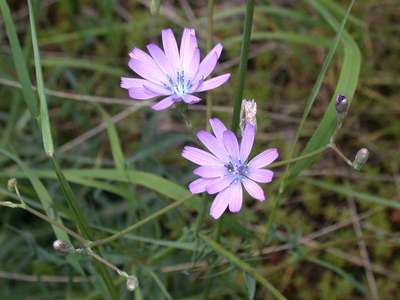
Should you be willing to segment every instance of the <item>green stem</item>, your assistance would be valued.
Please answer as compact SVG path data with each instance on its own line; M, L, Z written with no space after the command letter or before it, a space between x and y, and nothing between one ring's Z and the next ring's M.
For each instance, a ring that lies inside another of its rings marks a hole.
M92 242L89 246L93 247L103 245L107 243L111 242L125 235L133 230L134 230L159 217L164 214L180 205L184 202L194 196L190 195L180 200L176 201L165 207L161 209L155 213L132 225L113 235L109 237L99 240Z
M235 255L221 246L221 245L203 234L199 234L200 238L204 240L208 245L211 248L217 253L225 258L242 270L250 275L263 286L277 299L286 299L271 283L258 272L248 264L240 259Z
M340 151L336 145L332 143L332 144L327 145L338 154L349 166L353 167L353 165L351 161Z
M214 4L214 0L208 0L207 16L208 20L207 27L208 32L207 45L207 52L211 50L212 45L213 31L213 20ZM208 91L206 101L207 105L206 118L206 125L208 130L210 130L210 125L208 121L212 116L212 108L213 106L211 93L209 92Z
M238 70L238 82L236 86L235 92L234 103L234 108L232 121L231 128L233 132L237 131L239 125L240 111L246 74L247 68L248 55L250 42L252 25L254 9L254 0L248 0L246 3L246 10L244 23L243 30L243 41L241 49L239 69ZM216 231L216 241L219 242L222 230L223 218L222 216L217 222Z
M249 47L250 43L251 34L253 17L254 9L254 0L247 0L246 5L246 10L244 23L243 34L243 41L241 49L239 69L238 70L238 80L235 91L234 98L234 106L232 122L231 128L235 133L237 130L239 125L240 111L243 94L244 87L247 68Z
M325 146L313 151L301 156L298 156L298 157L286 160L277 162L278 163L274 163L268 166L269 169L272 169L281 166L293 163L294 162L312 157L319 154L323 152L331 146L329 144Z

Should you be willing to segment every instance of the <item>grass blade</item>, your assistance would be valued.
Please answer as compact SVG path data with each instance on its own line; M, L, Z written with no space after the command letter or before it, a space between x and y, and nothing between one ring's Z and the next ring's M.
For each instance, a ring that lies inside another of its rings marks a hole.
M36 31L35 20L32 5L30 0L28 0L29 13L30 19L31 34L34 57L36 76L37 86L37 90L39 98L40 108L40 127L41 127L44 149L47 155L51 157L54 153L54 147L51 133L50 124L47 105L46 98L44 90L44 85L42 72L40 60L40 55L38 47Z
M18 164L22 171L27 176L33 187L39 199L44 210L49 218L53 219L59 223L63 225L63 221L53 208L54 205L53 200L44 186L33 170L32 170L23 162L17 157L5 150L0 148L0 153L6 156ZM55 235L57 239L66 241L71 242L69 237L67 233L66 233L57 226L51 225L53 229ZM67 259L74 267L78 271L81 273L83 272L75 256L68 256Z
M63 193L76 224L79 230L83 235L86 240L92 240L92 235L89 229L89 227L79 207L78 202L57 161L53 155L52 160L54 168ZM109 292L112 299L118 299L118 295L113 282L110 275L106 269L103 265L96 261L94 262L97 271L101 277Z
M340 94L345 95L349 101L350 104L356 89L360 70L361 60L361 56L359 48L350 35L344 31L342 41L344 48L344 59L336 88L329 105L319 125L310 139L307 144L301 155L307 154L328 144L336 128L336 113L334 105L336 96ZM321 14L337 32L339 30L340 26L336 20L327 12L325 8L315 1L309 1ZM296 162L291 171L291 176L295 176L301 172L305 168L310 166L315 160L315 157Z
M370 203L393 208L400 209L400 201L392 200L378 196L372 195L367 193L355 191L347 187L344 187L329 183L325 181L317 180L309 178L302 178L302 180L317 187L337 193L347 197L354 197L355 200L362 202Z
M242 270L247 273L251 275L254 279L267 289L277 299L286 299L272 284L254 269L250 265L245 262L241 260L235 255L224 248L218 243L203 234L199 234L200 238L204 240L208 245L211 248L217 253L225 258Z
M312 257L308 257L307 260L313 263L330 270L334 272L345 279L349 282L360 292L365 295L367 294L367 291L365 287L359 282L355 279L347 272L346 272L342 269L326 261L316 258Z
M0 6L2 13L6 31L8 39L10 44L12 56L17 75L22 87L22 92L26 103L29 110L34 118L38 118L38 110L36 102L36 98L31 86L31 82L24 54L23 53L17 35L16 30L10 11L9 7L6 0L0 0Z
M161 291L168 300L172 300L173 299L160 279L154 272L149 270L148 272L154 280L160 289Z

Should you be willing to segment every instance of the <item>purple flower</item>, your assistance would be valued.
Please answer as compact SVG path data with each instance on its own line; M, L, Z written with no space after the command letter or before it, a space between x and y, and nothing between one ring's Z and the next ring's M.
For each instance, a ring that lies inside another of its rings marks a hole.
M135 47L130 53L129 67L136 73L144 79L121 77L121 87L127 89L131 98L138 100L144 100L160 96L165 96L162 100L151 107L155 110L162 110L167 108L177 102L183 101L188 104L193 104L202 100L198 97L191 94L213 89L225 83L229 79L230 74L225 74L206 80L214 69L220 56L223 47L221 44L217 44L200 63L200 49L198 47L194 29L184 28L179 50L173 33L171 29L166 29L162 30L162 40L164 51L161 48L154 44L147 45L147 49L150 55Z
M186 146L182 152L182 156L200 166L194 170L194 174L201 177L190 183L189 190L194 194L204 192L211 194L218 193L213 202L210 209L210 213L213 218L218 219L228 207L231 212L239 212L241 208L243 199L242 184L251 197L264 202L265 198L263 189L255 182L262 183L267 183L272 181L274 173L271 171L263 168L279 158L277 149L267 149L249 161L247 161L253 145L255 133L255 127L248 122L245 127L240 145L234 133L226 128L225 126L219 119L213 118L210 122L214 135L205 131L198 131L197 137L209 152L194 147Z

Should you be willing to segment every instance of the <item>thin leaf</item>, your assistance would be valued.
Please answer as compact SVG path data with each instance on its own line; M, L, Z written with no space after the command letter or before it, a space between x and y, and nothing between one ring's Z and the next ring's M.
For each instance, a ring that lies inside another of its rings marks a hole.
M173 299L162 282L159 278L153 271L149 270L148 272L154 280L160 289L161 291L168 300L172 300Z
M218 243L212 239L200 233L199 235L201 239L203 239L208 245L211 248L217 253L225 258L233 264L244 271L249 274L258 282L263 286L277 299L286 299L267 279L260 274L248 264L240 259L235 255L224 248Z
M361 60L361 55L358 46L351 37L351 36L344 31L342 41L344 48L344 57L341 70L336 88L329 105L318 127L308 142L301 155L304 155L322 147L328 144L336 128L336 121L335 100L336 96L340 94L346 96L350 104L356 89L360 70ZM308 1L313 5L329 23L333 27L335 31L339 30L340 26L336 20L326 11L326 9L315 1ZM310 166L315 160L315 158L309 158L297 162L293 167L291 171L291 176L295 176L301 172L305 168Z
M41 66L40 59L40 55L38 47L36 32L35 19L31 2L31 0L28 0L29 14L30 18L31 34L34 57L36 76L37 86L37 90L39 98L40 108L40 118L39 118L44 148L45 151L48 156L52 157L54 153L54 147L51 133L50 124L47 105L46 98L44 90L44 85Z
M367 193L356 191L350 188L337 185L329 183L325 181L317 180L309 178L302 178L301 180L320 188L327 190L349 197L354 197L354 199L362 203L363 202L380 205L397 209L400 209L400 201L392 200L382 197L374 195Z
M17 73L18 79L21 83L23 96L29 110L32 115L35 119L38 118L38 111L35 94L34 94L31 86L31 82L24 55L23 54L20 43L17 36L16 30L10 11L9 7L6 0L0 0L0 6L2 13L6 31L8 39L10 44L11 52L15 68Z
M308 257L307 260L313 263L330 270L334 272L342 277L352 284L358 291L365 295L367 294L367 291L365 287L359 282L350 274L342 269L326 261L313 257Z

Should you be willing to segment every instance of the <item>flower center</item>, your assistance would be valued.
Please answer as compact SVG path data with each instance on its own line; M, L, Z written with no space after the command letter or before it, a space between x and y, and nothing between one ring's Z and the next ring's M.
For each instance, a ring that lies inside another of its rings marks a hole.
M241 182L244 177L246 177L246 176L248 172L248 168L247 164L243 163L240 160L236 162L232 161L225 165L225 167L228 172L234 179L234 181L239 182Z
M176 78L174 81L171 77L168 77L168 84L165 84L165 87L176 95L181 96L185 94L191 90L192 84L190 80L185 80L184 71L177 71Z

